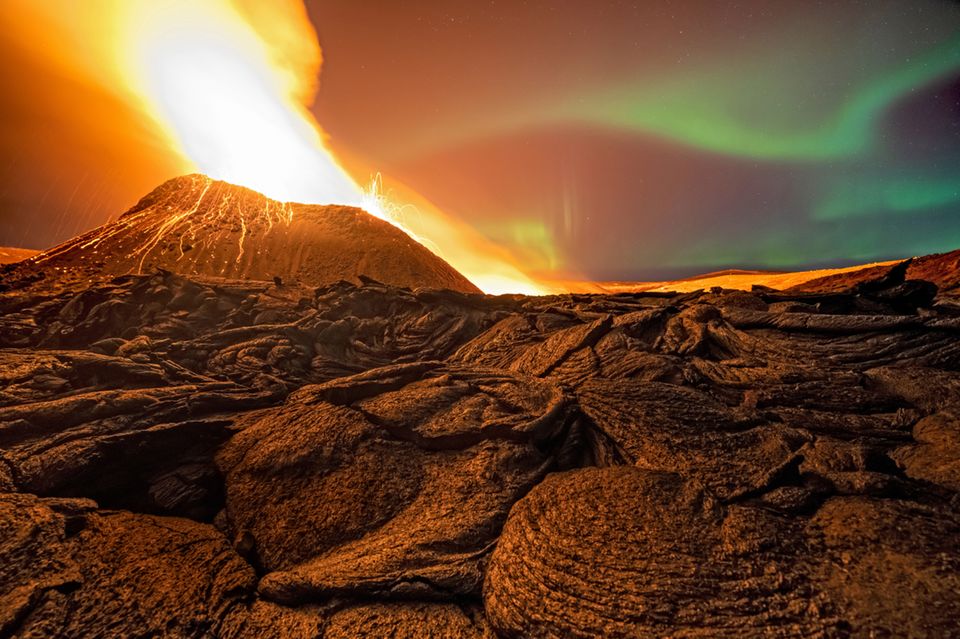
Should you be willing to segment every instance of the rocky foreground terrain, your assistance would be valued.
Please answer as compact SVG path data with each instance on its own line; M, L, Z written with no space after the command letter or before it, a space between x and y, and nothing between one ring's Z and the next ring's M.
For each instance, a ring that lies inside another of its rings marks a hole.
M41 265L4 270L0 305L0 635L22 637L516 637L960 636L960 300L927 281L909 279L905 263L840 291L713 291L684 294L567 295L533 298L390 286L368 278L319 286L181 275L161 269L58 287Z

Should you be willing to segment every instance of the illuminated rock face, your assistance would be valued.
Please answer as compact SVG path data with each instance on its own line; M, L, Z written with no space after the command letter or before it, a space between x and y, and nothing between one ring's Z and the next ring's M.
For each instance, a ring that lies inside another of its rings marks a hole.
M395 286L443 288L465 292L481 292L474 285L440 258L393 225L358 208L332 205L326 206L277 202L251 190L192 174L171 180L151 192L118 219L38 256L32 263L49 275L53 269L70 270L72 276L115 275L153 272L159 268L188 275L271 281L276 277L287 284L296 281L315 287L343 280L358 283L361 275Z
M960 249L951 252L917 257L900 263L894 274L899 271L901 276L908 280L929 282L936 285L942 293L955 293L960 287ZM889 267L879 266L875 267L853 270L808 281L791 289L798 292L809 291L823 292L832 291L841 292L857 286L873 286L875 282L888 276ZM912 291L904 290L888 290L886 295L903 297Z
M52 276L25 286L19 269L6 270L0 313L0 636L431 637L952 636L960 618L960 304L898 268L849 290L828 292L716 291L687 294L577 295L531 298L342 282L320 287L153 272L64 285Z

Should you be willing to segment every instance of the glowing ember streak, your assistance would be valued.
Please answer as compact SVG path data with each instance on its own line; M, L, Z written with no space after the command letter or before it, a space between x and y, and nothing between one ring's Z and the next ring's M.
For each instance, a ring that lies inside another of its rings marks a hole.
M169 217L161 224L160 228L152 239L141 247L140 251L142 255L139 265L138 272L142 272L144 259L151 249L153 249L158 243L162 241L168 230L174 228L184 219L194 214L199 208L210 186L209 182L203 190L196 203L192 208ZM183 253L181 236L181 257Z

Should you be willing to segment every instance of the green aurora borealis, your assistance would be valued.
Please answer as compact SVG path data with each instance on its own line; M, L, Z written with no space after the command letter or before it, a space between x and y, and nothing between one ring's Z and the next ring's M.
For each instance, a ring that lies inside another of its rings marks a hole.
M453 95L436 97L420 125L408 113L403 134L390 135L391 143L372 143L368 156L391 157L394 171L447 210L471 221L490 237L521 252L534 267L548 271L565 266L597 279L645 279L737 266L787 269L885 259L960 248L960 4L936 0L910 2L837 0L829 3L785 1L658 3L605 2L578 9L552 2L527 2L531 13L505 20L482 19L481 9L430 14L440 24L445 16L469 26L474 42L496 44L495 62L479 55L447 48L441 65L412 52L406 62L428 78L444 77ZM444 37L421 30L406 34L431 49ZM337 112L324 110L320 118L338 132ZM447 66L469 70L467 79L443 75ZM430 89L415 82L412 94Z
M580 101L562 110L564 119L659 136L709 153L793 164L797 174L815 171L818 164L842 168L841 176L818 176L819 189L811 193L808 214L817 234L799 243L799 237L773 232L757 239L753 248L745 253L711 253L709 243L705 244L700 262L707 267L746 260L760 266L789 268L811 263L811 255L836 253L835 244L844 248L844 257L853 260L960 249L960 161L940 167L932 166L922 158L914 162L883 146L884 116L901 100L960 73L960 36L955 36L892 69L883 70L848 92L833 109L819 115L804 112L808 107L785 109L783 103L802 106L804 97L789 86L775 86L771 79L773 65L768 63L742 77L764 88L754 90L735 81L715 81L718 76L689 79L677 86L646 87L635 92L614 93L599 100ZM880 218L890 215L940 218L935 231L924 224L892 239L876 229L853 229L843 222L863 218ZM779 77L790 77L789 72L778 68ZM891 239L903 244L891 246ZM689 264L698 260L690 255Z
M792 85L788 60L764 61L755 69L751 63L736 64L739 75L731 79L718 70L672 82L629 90L620 90L563 105L553 117L659 136L714 153L768 160L818 161L863 155L876 149L878 122L891 106L906 95L960 71L960 39L959 35L896 68L883 70L839 97L839 103L822 114L815 105L805 103L807 88L802 84Z

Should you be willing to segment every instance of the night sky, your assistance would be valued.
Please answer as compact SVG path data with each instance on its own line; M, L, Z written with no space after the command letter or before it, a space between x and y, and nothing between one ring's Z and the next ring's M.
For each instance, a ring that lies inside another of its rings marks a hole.
M592 279L654 279L736 266L784 269L863 262L960 248L960 4L944 0L613 2L480 1L416 2L307 0L325 57L314 114L330 136L330 146L356 165L383 172L511 250L534 272L573 272ZM14 33L0 31L0 146L0 244L44 248L109 219L172 174L161 153L150 147L150 135L118 109L115 118L94 117L110 107L111 97L51 71L28 55Z

